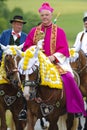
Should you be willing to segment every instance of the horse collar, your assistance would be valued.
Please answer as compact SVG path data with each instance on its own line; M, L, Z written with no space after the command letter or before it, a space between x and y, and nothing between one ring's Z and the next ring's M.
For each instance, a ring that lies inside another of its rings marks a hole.
M42 114L44 117L48 115L54 110L54 106L52 105L48 105L44 103L43 102L40 106L40 107Z
M5 95L4 100L7 106L8 106L12 105L15 101L16 100L16 96L11 96Z

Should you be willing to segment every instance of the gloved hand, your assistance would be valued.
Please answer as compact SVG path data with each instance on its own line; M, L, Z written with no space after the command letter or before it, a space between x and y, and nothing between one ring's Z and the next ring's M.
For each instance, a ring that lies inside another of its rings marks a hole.
M53 55L52 55L48 57L51 62L55 64L59 62L57 58Z
M38 41L37 46L40 50L41 48L42 50L43 46L44 39L42 39Z

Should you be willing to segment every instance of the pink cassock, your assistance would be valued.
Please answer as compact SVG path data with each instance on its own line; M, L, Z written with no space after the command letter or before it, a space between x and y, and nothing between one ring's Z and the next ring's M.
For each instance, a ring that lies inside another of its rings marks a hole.
M56 45L56 51L54 52L58 52L63 54L64 56L69 57L69 54L68 45L65 33L66 32L62 31L64 30L58 27L57 29L57 33L56 36L57 34ZM50 26L46 27L42 26L42 29L41 29L44 33L45 31L45 35L43 49L45 50L45 54L48 56L52 55L51 54L50 49L50 41L51 35L52 23ZM29 47L33 45L33 41L34 35L36 28L35 26L30 32L27 37L24 45L23 50L24 51L29 48Z

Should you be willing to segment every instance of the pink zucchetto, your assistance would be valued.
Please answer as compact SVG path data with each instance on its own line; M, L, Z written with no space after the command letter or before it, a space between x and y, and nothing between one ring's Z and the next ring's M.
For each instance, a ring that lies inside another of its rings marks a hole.
M48 11L53 12L54 9L51 7L49 3L45 2L46 3L43 3L41 7L40 7L38 11L41 12L43 10L50 10Z

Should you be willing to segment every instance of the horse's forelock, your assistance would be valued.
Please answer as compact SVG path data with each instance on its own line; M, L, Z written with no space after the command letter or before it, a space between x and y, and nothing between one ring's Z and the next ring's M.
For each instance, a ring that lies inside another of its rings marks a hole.
M11 64L14 63L14 57L15 56L11 55L6 54L4 58L4 61L6 65L9 64L10 65L10 62ZM9 67L10 67L11 66L9 66Z
M24 62L24 58L20 58L22 59L20 60L18 65L18 69L21 74L25 74L27 71L28 74L32 74L36 69L38 66L39 68L39 63L38 59L32 58L31 58L27 64L27 67L25 71L23 68ZM37 66L37 67L36 68L36 66Z

